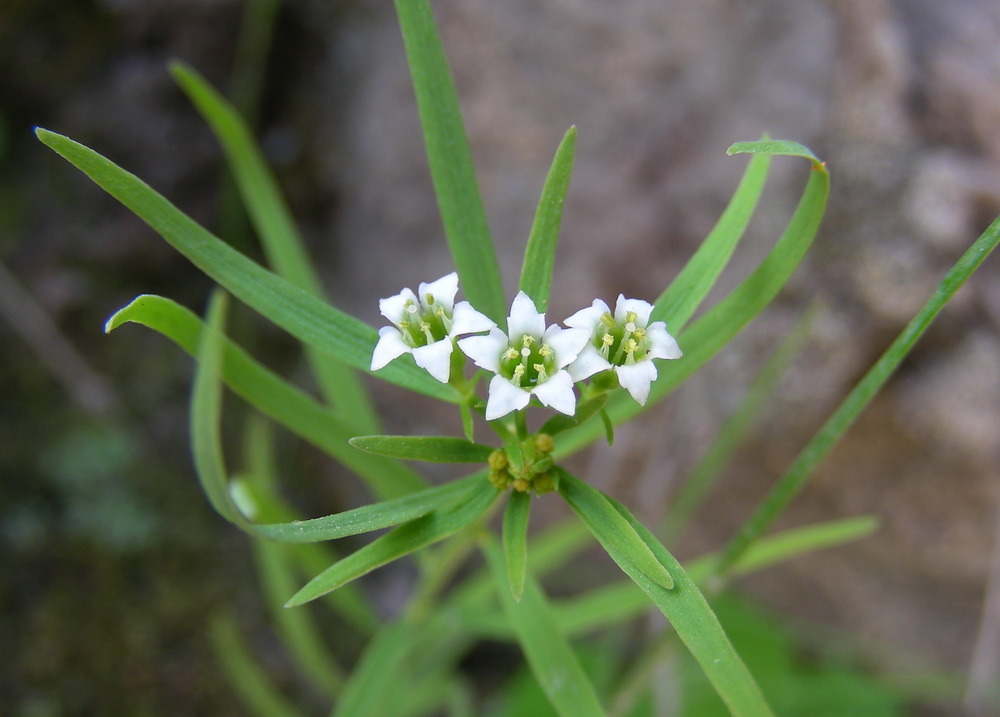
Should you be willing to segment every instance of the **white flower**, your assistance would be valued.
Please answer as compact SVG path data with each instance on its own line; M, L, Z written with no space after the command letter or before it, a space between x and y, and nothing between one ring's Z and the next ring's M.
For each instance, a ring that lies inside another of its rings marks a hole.
M491 381L485 415L486 420L494 420L514 411L523 409L529 404L531 396L536 396L542 404L568 415L574 415L576 403L572 379L566 368L577 356L588 340L589 332L581 329L565 329L553 325L546 328L544 314L538 312L532 300L523 292L519 292L512 304L506 334L494 326L486 336L474 336L458 340L459 348L480 367L496 374Z
M678 359L682 353L675 339L668 333L664 322L658 321L648 324L653 307L646 301L625 298L620 293L613 316L606 303L599 299L594 300L592 306L579 311L564 321L567 326L588 330L591 339L568 369L574 381L581 381L601 371L614 369L619 382L639 404L644 405L648 397L651 383L657 376L657 370L651 359Z
M396 295L379 301L380 313L394 325L379 329L379 340L374 349L371 362L371 371L381 369L391 361L406 353L412 354L417 365L425 369L437 380L448 383L455 337L465 334L487 331L495 327L495 323L465 301L455 304L454 299L458 289L458 275L453 272L433 282L419 284L418 295L406 288Z

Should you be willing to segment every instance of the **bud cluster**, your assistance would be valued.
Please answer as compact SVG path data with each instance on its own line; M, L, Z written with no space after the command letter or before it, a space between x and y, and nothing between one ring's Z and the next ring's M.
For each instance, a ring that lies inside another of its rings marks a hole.
M533 490L539 495L554 491L556 487L551 454L555 446L552 436L544 433L539 433L522 442L507 449L497 449L489 456L488 463L490 470L489 479L493 486L500 490L511 488L520 492L528 493Z

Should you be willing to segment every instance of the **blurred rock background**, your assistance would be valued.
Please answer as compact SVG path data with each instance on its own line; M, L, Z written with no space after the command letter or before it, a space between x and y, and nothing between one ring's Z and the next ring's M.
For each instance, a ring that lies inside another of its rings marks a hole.
M225 171L210 133L168 77L166 62L180 57L253 109L261 140L337 305L377 325L377 298L451 269L430 185L401 42L390 2L300 0L281 4L255 45L240 42L245 3L234 0L20 0L0 6L0 452L1 630L10 655L0 670L0 699L15 714L240 714L204 643L206 614L234 606L248 626L263 621L244 538L212 515L190 474L185 427L190 362L163 339L137 327L103 337L103 319L140 293L161 293L201 311L210 283L143 225L33 139L37 124L84 142L140 176L200 221L256 254L244 221L227 208ZM804 142L827 161L834 182L830 210L814 250L779 300L721 356L642 422L622 429L614 450L596 449L580 460L581 470L654 521L770 351L813 297L823 304L808 348L794 364L749 441L679 549L687 556L720 546L847 391L933 291L944 272L1000 210L1000 10L993 0L751 0L637 0L617 4L581 0L439 0L433 3L456 79L486 205L509 289L513 289L537 197L558 141L572 123L579 128L576 165L564 219L550 319L567 315L599 296L656 297L709 231L739 179L746 159L725 157L729 143L770 135ZM845 634L884 670L916 666L951 673L997 675L1000 647L987 639L997 624L983 618L1000 498L995 466L1000 452L1000 265L992 258L956 299L782 520L782 525L876 513L884 525L873 539L764 572L740 586L770 606ZM786 222L808 171L803 162L779 159L750 234L720 284L731 288L762 257ZM281 445L291 495L311 514L330 512L360 498L351 478L305 448L287 440ZM289 375L301 375L293 341L244 313L233 328L266 362ZM455 420L396 390L372 384L394 430L429 430ZM952 693L941 714L958 708Z

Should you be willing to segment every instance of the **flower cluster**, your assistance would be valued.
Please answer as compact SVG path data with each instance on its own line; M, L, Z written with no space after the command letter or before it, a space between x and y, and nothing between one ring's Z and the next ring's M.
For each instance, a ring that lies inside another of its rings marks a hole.
M491 421L527 407L532 398L566 415L574 415L577 401L574 384L602 373L612 374L639 404L645 404L658 371L652 359L680 359L682 352L662 321L650 322L652 307L648 302L619 295L614 312L600 299L566 319L565 326L546 325L544 313L538 311L532 299L522 291L514 298L504 331L466 302L454 303L458 288L457 274L452 273L430 284L420 284L417 295L407 288L395 296L380 301L380 311L394 326L381 328L370 366L375 371L407 352L437 380L448 383L451 379L456 346L480 368L492 373L484 418Z

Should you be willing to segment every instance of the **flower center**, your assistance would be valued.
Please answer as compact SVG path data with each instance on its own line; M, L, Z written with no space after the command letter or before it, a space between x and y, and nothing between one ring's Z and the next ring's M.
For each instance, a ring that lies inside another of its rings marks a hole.
M418 304L412 300L407 300L404 306L403 317L398 325L404 341L408 345L413 348L424 346L441 340L447 337L452 323L452 317L442 304L436 303L433 294L427 294L423 302Z
M543 383L557 371L554 352L548 345L542 343L537 339L529 335L524 335L517 339L511 341L506 351L501 355L500 364L500 373L516 386L527 389Z
M636 324L637 315L633 312L628 312L623 323L618 323L609 312L605 312L602 316L592 339L601 356L614 365L631 365L646 358L651 347L651 343L646 333L646 329Z

